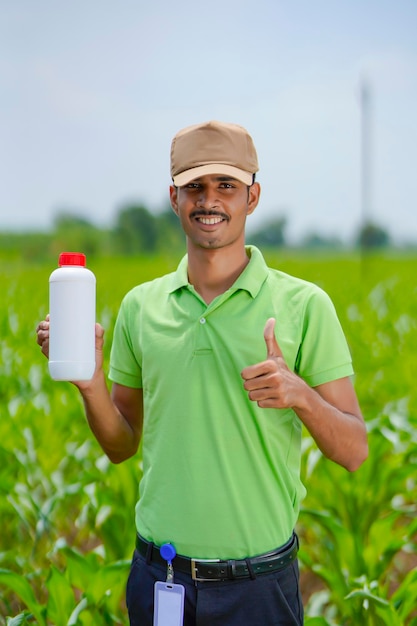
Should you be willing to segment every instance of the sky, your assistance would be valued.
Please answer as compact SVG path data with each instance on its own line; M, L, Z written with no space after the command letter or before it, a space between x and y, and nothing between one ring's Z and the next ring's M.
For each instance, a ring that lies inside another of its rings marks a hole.
M417 240L417 0L213 0L203 3L187 0L70 0L0 0L0 231L48 230L60 211L86 216L97 226L112 226L121 207L138 202L156 213L167 208L170 179L169 154L172 137L182 127L212 119L241 124L249 130L257 148L260 167L258 178L262 188L260 204L248 223L249 231L283 215L287 220L287 236L294 241L314 232L348 241L354 238L364 216L388 229L396 242ZM360 102L365 84L369 95L366 115ZM364 136L367 158L362 159Z

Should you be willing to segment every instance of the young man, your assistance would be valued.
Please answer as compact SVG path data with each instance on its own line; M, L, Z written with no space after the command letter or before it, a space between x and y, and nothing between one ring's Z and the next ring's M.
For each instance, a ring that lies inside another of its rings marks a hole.
M91 382L76 382L82 394L90 427L108 457L117 464L135 454L141 437L143 441L143 476L136 512L136 547L127 588L127 605L132 626L152 626L154 584L167 579L166 542L174 545L177 555L172 560L175 582L185 589L184 625L302 625L303 611L298 585L297 540L294 530L305 489L300 480L301 431L303 423L325 456L353 472L367 457L366 429L350 378L353 372L348 348L335 312L327 295L314 285L267 267L259 250L245 244L245 220L257 207L261 187L254 177L258 169L257 156L251 137L242 126L210 121L183 129L174 137L171 150L171 204L186 234L187 254L175 272L134 288L123 300L115 328L110 367L111 396L107 390L102 364L103 329L97 324L96 372ZM48 352L49 321L42 322L38 329L38 343Z

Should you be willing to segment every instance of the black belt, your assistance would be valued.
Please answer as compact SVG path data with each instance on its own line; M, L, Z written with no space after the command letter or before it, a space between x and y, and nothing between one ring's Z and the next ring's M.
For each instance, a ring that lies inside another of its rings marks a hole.
M177 555L173 560L173 569L190 575L194 581L231 580L241 578L254 578L256 574L261 574L281 570L297 558L298 546L298 536L294 533L287 544L275 551L267 553L251 558L239 560L201 559L195 559ZM160 553L159 547L137 535L136 540L136 548L139 553L146 558L148 562L153 562L166 567L167 563Z

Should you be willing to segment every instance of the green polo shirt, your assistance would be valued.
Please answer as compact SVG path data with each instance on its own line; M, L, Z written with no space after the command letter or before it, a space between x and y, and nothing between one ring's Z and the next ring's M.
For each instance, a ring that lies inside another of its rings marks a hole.
M183 258L176 272L137 286L126 295L122 303L115 328L111 356L110 379L122 385L144 389L143 471L136 513L137 530L145 538L158 544L171 541L179 554L201 558L241 558L266 552L285 543L291 537L305 489L300 479L301 422L292 409L264 409L249 401L240 372L247 366L265 360L266 350L263 331L267 318L276 317L275 333L288 367L313 386L353 374L351 360L344 335L329 297L317 286L268 267L258 248L247 246L250 262L231 288L207 305L187 280L187 257Z

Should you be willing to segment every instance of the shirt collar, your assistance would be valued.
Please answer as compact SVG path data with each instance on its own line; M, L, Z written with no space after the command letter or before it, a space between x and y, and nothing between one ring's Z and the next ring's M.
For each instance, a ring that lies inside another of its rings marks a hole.
M188 255L186 254L181 260L176 271L172 275L171 285L169 291L171 293L183 287L187 287L189 283L188 280Z
M231 288L233 291L242 290L246 290L254 299L257 295L262 285L267 277L268 269L262 254L258 248L251 245L247 245L246 250L250 260L248 264ZM189 285L187 267L188 269L188 257L186 254L181 260L176 271L172 275L171 285L169 291L171 293Z

